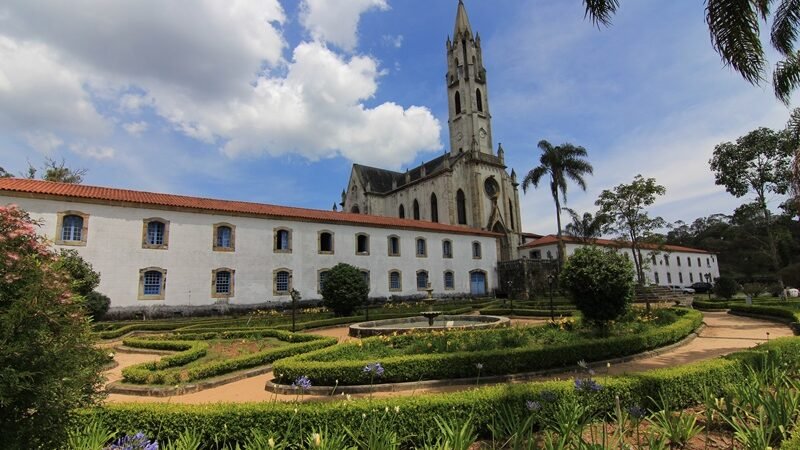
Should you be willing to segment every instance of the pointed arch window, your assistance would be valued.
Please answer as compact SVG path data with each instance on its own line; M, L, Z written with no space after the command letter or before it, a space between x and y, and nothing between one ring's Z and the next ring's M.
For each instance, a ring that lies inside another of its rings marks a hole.
M460 93L456 92L454 97L455 105L455 114L460 114L461 112L461 102Z
M515 229L514 228L514 211L513 204L511 200L512 199L508 199L509 211L509 225L511 230Z
M436 196L434 192L433 194L432 192L430 201L431 213L431 221L434 222L439 222L438 213L438 201Z
M456 196L457 218L458 224L467 225L466 201L464 193L460 188L457 192Z
M420 209L418 201L415 199L413 203L413 219L416 220L420 220Z
M398 215L400 219L405 218L405 214L404 205L401 204L398 209Z
M477 109L479 112L483 112L483 103L482 94L479 88L477 88L476 91L476 97Z

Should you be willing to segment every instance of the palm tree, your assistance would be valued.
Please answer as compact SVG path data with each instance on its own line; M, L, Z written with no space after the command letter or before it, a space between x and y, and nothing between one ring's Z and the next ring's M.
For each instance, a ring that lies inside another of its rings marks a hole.
M597 238L601 236L603 226L608 222L608 218L604 215L598 212L594 217L591 213L586 212L581 216L574 210L570 208L564 207L563 210L568 212L571 218L572 222L567 224L564 231L569 236L575 237L581 242L585 244L593 244Z
M705 14L713 48L722 58L724 65L729 66L741 74L746 81L758 85L766 80L765 71L767 64L764 48L761 41L760 25L762 21L766 24L771 15L772 21L770 37L771 45L784 59L775 65L772 82L776 97L788 105L792 91L800 85L800 53L795 48L795 42L800 34L800 4L795 0L765 0L751 1L705 0ZM619 5L619 0L583 0L585 8L585 15L598 25L608 26Z
M587 155L587 150L583 147L565 143L558 146L554 146L546 140L542 140L537 144L542 153L540 160L540 165L530 170L523 180L522 185L524 193L531 185L537 187L544 176L549 175L551 193L555 202L556 212L559 250L558 254L559 264L563 263L562 255L564 254L560 213L561 209L561 198L566 204L567 184L567 179L571 180L585 191L587 186L583 176L594 173L592 165L584 159Z

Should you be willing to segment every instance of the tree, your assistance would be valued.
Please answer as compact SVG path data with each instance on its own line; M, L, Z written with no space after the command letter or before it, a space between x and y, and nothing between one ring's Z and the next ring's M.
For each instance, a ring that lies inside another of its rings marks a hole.
M727 277L719 277L715 282L713 290L715 294L719 297L724 299L729 300L738 292L739 286L737 282L733 278Z
M43 168L44 173L41 178L46 181L58 182L74 184L81 184L88 170L84 168L78 169L71 169L67 167L64 158L59 163L48 157L45 161ZM29 163L28 172L22 176L31 179L35 179L38 171L34 166Z
M776 64L772 79L775 96L785 104L789 103L791 92L800 85L800 53L794 49L800 23L800 3L796 0L760 0L754 1L706 0L705 13L713 48L722 58L724 65L732 67L749 83L758 85L766 81L765 70L767 62L760 35L760 27L762 20L766 26L770 16L772 20L770 38L772 46L784 59ZM584 0L586 14L595 24L609 26L613 15L617 12L620 0Z
M59 448L63 445L72 410L94 404L99 398L103 379L101 368L106 359L95 347L89 324L76 294L71 291L69 275L59 264L58 255L51 250L43 237L36 235L36 223L24 212L13 206L0 206L0 276L0 355L0 434L3 438L3 446L10 449Z
M592 247L578 248L575 253L567 259L561 275L561 283L570 293L576 305L585 319L598 325L602 325L621 316L632 302L634 292L633 269L631 263L618 252Z
M545 176L549 176L550 189L556 208L557 231L559 250L558 255L559 265L563 265L564 246L562 237L561 212L561 198L566 204L567 184L567 179L571 180L585 191L587 186L583 176L593 173L593 166L586 160L587 150L583 147L577 146L567 143L558 146L554 146L544 139L537 144L542 153L540 157L540 165L530 170L523 180L522 185L524 193L531 186L538 187L540 182Z
M345 316L352 315L356 309L366 303L368 296L369 288L363 275L359 269L347 264L339 263L328 271L321 289L324 305L329 308L338 316Z
M788 132L778 132L761 127L737 139L736 143L726 142L716 146L710 165L715 174L716 184L724 186L728 192L737 197L742 197L752 192L755 196L754 206L762 213L767 241L767 247L772 263L773 272L782 288L783 284L778 271L781 267L774 235L773 234L771 213L768 206L768 194L782 195L788 192L790 185L792 151L794 146Z
M595 204L600 207L600 214L607 216L610 220L605 226L604 231L621 234L621 239L625 242L630 243L638 282L643 285L645 281L644 269L645 263L641 253L640 244L650 239L657 230L666 226L666 221L660 217L650 218L644 207L652 205L658 196L664 195L666 191L665 187L657 184L654 178L644 178L638 174L630 184L621 184L610 190L603 190Z
M9 178L13 177L13 175L5 170L3 167L0 167L0 178Z
M563 210L569 213L572 222L566 225L565 229L565 233L570 236L577 238L581 242L587 244L592 244L600 237L604 226L608 220L606 216L598 213L593 216L592 214L587 212L580 216L577 212L570 208L563 208Z

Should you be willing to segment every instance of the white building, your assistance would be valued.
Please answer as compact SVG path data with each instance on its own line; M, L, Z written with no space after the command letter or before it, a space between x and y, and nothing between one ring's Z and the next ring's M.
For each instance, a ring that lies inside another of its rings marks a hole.
M326 270L341 262L361 268L369 283L371 297L404 297L424 295L429 282L435 296L462 295L485 295L494 289L499 236L492 232L448 224L234 201L218 200L108 188L11 178L0 180L0 204L15 204L43 223L40 231L59 248L75 249L102 274L98 290L112 298L112 308L142 309L149 305L182 306L209 306L219 303L249 305L289 301L291 288L297 289L304 299L320 299L319 288Z
M720 276L717 258L715 254L703 250L673 245L662 245L642 244L641 253L645 264L644 269L645 276L649 284L668 286L688 286L696 282L711 282ZM520 254L534 260L557 259L558 249L558 238L554 235L548 235L532 241L520 247ZM592 244L600 246L614 248L628 258L632 258L632 249L617 241L602 239L595 239ZM573 237L563 236L567 258L571 256L577 249L589 245Z

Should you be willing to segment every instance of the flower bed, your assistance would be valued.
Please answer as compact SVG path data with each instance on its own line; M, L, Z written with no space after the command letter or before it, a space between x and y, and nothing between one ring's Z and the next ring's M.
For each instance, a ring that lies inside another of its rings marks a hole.
M498 307L479 310L480 315L509 316L532 317L550 317L551 313L550 309L540 309L514 308L514 309ZM565 316L567 317L572 316L578 312L574 309L554 308L552 312L556 317Z
M548 332L546 327L514 328L501 330L437 332L387 337L370 338L296 356L276 362L274 368L277 383L286 384L301 376L308 376L315 385L359 385L374 382L388 383L440 379L451 379L520 373L569 366L579 360L598 361L639 353L680 341L702 324L702 313L683 309L669 309L679 317L672 323L641 332L631 332L608 338L583 338L550 329L553 333ZM366 365L379 360L385 369L383 376L374 380L363 369Z
M264 329L260 330L196 333L191 335L169 336L170 340L133 338L122 341L127 347L178 351L179 353L166 356L157 361L139 364L122 369L123 383L139 384L171 385L194 381L271 363L279 359L330 346L336 344L336 339L304 334L290 333L285 331ZM247 354L205 362L198 361L208 354L209 345L206 341L213 339L255 339L258 338L274 338L288 344ZM198 362L190 367L183 367L192 362Z
M673 407L685 407L702 403L704 390L720 393L726 385L734 384L746 376L750 367L759 367L763 362L766 351L770 351L778 360L796 364L800 359L800 338L781 338L747 351L738 352L725 357L684 366L613 377L595 377L602 390L586 396L577 391L573 381L556 381L494 386L438 395L372 399L368 400L303 403L266 402L241 404L192 405L174 404L110 404L82 412L80 419L85 423L96 417L107 427L119 430L140 431L163 440L176 439L184 430L192 430L209 442L232 444L246 442L255 429L273 433L282 433L288 431L309 433L325 427L330 430L340 430L363 422L363 417L381 419L385 413L391 414L392 426L405 446L419 444L439 418L471 418L479 433L485 436L490 434L490 428L500 412L504 411L521 416L529 414L525 407L530 401L552 397L562 400L579 396L590 411L599 414L612 413L618 400L624 408L635 405L644 408L653 407L653 399L668 398Z

